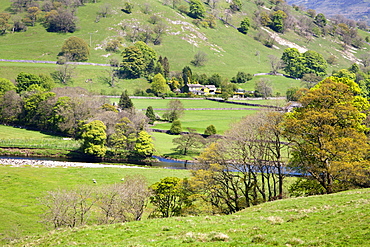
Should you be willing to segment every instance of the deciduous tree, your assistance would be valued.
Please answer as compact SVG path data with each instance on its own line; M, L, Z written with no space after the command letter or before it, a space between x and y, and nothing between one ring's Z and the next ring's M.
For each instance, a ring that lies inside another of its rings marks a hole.
M103 122L98 120L95 120L91 122L83 125L82 128L82 133L81 137L83 141L82 148L82 149L85 154L91 155L97 157L101 157L105 156L106 150L105 144L107 138L105 130L106 130L106 127Z
M184 108L183 103L179 100L175 99L177 100L172 100L168 103L166 112L164 113L163 117L169 121L171 122L178 119L182 116L184 112Z
M332 193L347 187L351 184L361 184L366 176L365 170L370 167L366 159L369 149L369 145L365 132L368 128L363 124L366 117L365 111L369 109L369 102L360 96L360 89L357 84L346 78L329 77L321 82L313 88L300 99L302 106L286 116L284 123L284 133L286 137L292 144L292 154L291 163L293 167L303 174L309 174L311 178L316 179L324 189L326 193Z
M167 84L166 80L163 76L162 74L158 74L154 76L151 85L151 89L154 94L158 96L161 95L165 94L171 90Z
M69 38L68 38L64 43L62 47L61 54L69 58L69 60L74 61L84 61L88 60L90 54L88 44L82 39L74 36Z

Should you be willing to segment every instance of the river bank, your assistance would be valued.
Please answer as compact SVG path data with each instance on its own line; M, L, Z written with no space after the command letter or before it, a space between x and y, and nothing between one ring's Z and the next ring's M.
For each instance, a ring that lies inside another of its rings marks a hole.
M105 168L109 167L118 168L140 168L145 169L146 167L130 165L121 165L103 164L99 163L77 162L62 161L42 160L37 159L19 158L0 158L0 164L9 166L14 167L47 167L51 168L56 167L69 167L92 168Z

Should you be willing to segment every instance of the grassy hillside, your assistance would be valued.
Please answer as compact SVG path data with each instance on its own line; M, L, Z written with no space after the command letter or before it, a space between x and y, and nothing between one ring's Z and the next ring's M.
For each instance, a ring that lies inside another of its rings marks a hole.
M150 1L139 0L133 2L134 6L132 14L126 14L120 10L122 6L116 1L109 0L94 4L90 3L78 8L77 15L79 19L77 32L64 34L47 32L40 22L33 27L28 27L27 32L10 33L0 36L0 53L2 59L56 60L64 41L71 36L77 36L85 40L90 46L91 55L88 62L101 63L107 63L113 57L120 59L120 54L105 51L106 44L113 39L121 39L124 47L133 44L126 39L128 33L123 29L130 28L136 25L141 27L149 25L148 19L154 15L159 16L166 26L166 32L160 45L149 44L161 55L168 57L172 71L180 71L185 66L191 66L194 72L210 74L218 73L225 78L231 79L239 71L253 73L270 72L269 55L280 57L284 49L288 47L284 40L288 40L305 48L315 50L323 54L326 59L331 55L338 57L338 64L328 70L329 74L333 69L347 67L354 62L344 58L340 45L328 39L316 38L308 42L291 31L281 35L282 42L277 42L275 48L268 48L253 38L262 29L251 29L246 36L235 29L216 19L216 29L197 27L192 23L193 19L162 3L165 1L149 0ZM121 80L114 89L102 82L101 77L105 76L107 68L95 66L77 66L77 72L74 81L70 86L81 86L97 93L118 95L124 89L129 89L130 94L134 92L136 88L143 89L148 88L149 84L142 80L131 81L127 80ZM0 77L14 79L20 71L39 73L48 73L54 71L56 65L35 64L29 65L19 63L11 64L7 62L0 62ZM243 0L242 12L237 12L230 16L228 21L237 28L242 20L246 15L252 20L253 14L257 9L255 2ZM198 51L206 52L208 60L204 67L193 67L190 62ZM103 4L111 4L111 14L106 18L100 18L100 21L96 22L97 13ZM9 11L10 2L1 1L0 11ZM280 77L281 84L291 84L290 80ZM144 14L142 9L147 5L150 13ZM218 11L227 4L223 2L219 4ZM298 18L301 13L290 10ZM86 79L92 79L94 83L86 84ZM266 8L271 7L269 1L265 1ZM283 90L276 90L281 94L285 93L285 86ZM181 5L188 6L185 1L180 1ZM224 18L225 14L218 14ZM208 6L206 11L211 11ZM247 84L245 88L251 88Z
M8 167L0 165L0 222L0 245L2 246L7 239L12 238L39 233L47 231L44 226L40 221L40 216L42 212L37 198L42 197L48 191L55 190L59 188L67 189L85 185L93 185L92 179L96 179L98 185L112 184L120 182L121 178L130 175L140 174L147 178L148 184L152 184L167 176L173 176L182 178L188 176L188 170L175 170L155 168L142 169L136 168L45 168L19 167Z
M335 194L302 198L295 198L271 202L249 208L233 215L223 216L190 217L146 220L122 224L95 226L88 226L77 229L58 230L28 238L10 245L11 246L38 246L42 245L65 246L77 245L102 246L245 246L368 246L370 239L370 230L369 226L370 220L370 189L363 189L343 192Z
M369 7L370 5L370 1L366 0L359 1L357 0L342 1L334 0L288 0L287 2L290 4L295 4L299 6L304 6L311 9L315 9L318 13L323 13L329 16L333 16L339 14L344 16L347 18L352 19L357 21L361 20L366 21L370 24L370 11Z

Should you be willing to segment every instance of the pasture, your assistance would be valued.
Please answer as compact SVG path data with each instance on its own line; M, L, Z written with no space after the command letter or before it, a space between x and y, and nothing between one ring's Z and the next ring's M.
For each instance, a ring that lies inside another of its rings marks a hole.
M124 176L129 175L142 175L146 177L149 185L154 183L167 176L173 176L183 178L189 175L188 170L175 170L156 168L148 168L144 169L136 168L46 168L20 167L10 167L0 165L0 222L0 245L4 244L4 239L16 238L21 236L37 234L47 231L44 226L40 221L40 214L42 213L38 199L43 196L46 192L60 188L63 189L74 188L85 185L94 185L98 186L108 184L119 183ZM97 184L92 184L92 179L96 179Z
M8 126L0 125L0 146L3 147L31 148L48 149L73 150L77 149L80 145L79 141L64 138L42 133L43 132L29 130Z
M69 229L40 234L14 243L9 246L22 246L35 244L40 245L64 246L68 245L117 246L246 246L351 246L362 247L367 246L370 240L369 229L370 214L369 209L370 189L352 190L334 194L279 200L251 207L232 215L216 216L177 217L170 218L146 220L121 224L81 227L77 229Z

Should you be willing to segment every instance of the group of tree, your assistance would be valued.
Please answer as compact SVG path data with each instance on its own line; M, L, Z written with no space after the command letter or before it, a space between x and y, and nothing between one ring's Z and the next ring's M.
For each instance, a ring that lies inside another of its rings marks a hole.
M72 228L89 224L110 224L141 220L146 205L149 200L151 193L149 189L145 178L141 176L138 175L134 176L126 176L118 183L101 186L84 186L74 189L70 189L66 190L62 189L47 192L47 194L39 199L41 205L44 212L42 216L43 221L47 226L51 226L57 229L64 227Z
M11 14L6 13L2 13L0 18L4 21L2 26L4 34L8 30L15 32L26 31L28 26L34 26L37 22L42 24L48 32L61 32L65 33L69 32L71 33L76 31L78 19L76 16L77 8L84 5L85 3L90 2L95 3L95 0L89 1L82 0L52 1L43 1L41 4L39 1L29 0L13 0L11 7Z
M302 78L306 74L314 74L318 76L326 76L327 62L322 55L317 52L310 50L307 51L302 54L295 48L288 48L284 50L281 60L284 62L284 71L289 75L295 78Z
M124 157L133 157L144 159L153 153L154 149L151 137L148 133L147 126L150 120L143 114L136 111L125 90L122 94L118 108L107 103L106 99L102 97L94 97L86 89L69 87L55 88L51 77L43 74L39 75L21 72L16 79L16 85L6 79L1 79L0 94L0 123L28 127L82 139L81 149L84 153L93 157L104 157L108 151L110 156Z
M145 77L151 79L154 75L161 74L168 78L170 70L170 65L167 57L162 58L162 55L158 58L157 54L154 49L150 47L143 42L139 41L132 46L126 47L122 53L122 61L119 65L120 76L124 78L134 78Z

